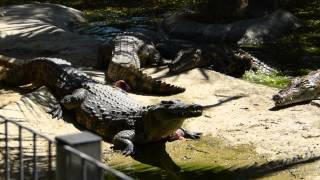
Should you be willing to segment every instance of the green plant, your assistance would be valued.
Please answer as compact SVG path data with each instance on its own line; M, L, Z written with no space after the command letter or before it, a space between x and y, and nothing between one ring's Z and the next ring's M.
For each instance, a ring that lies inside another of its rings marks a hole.
M284 76L278 73L268 74L263 73L259 72L247 71L242 78L251 82L252 82L278 88L282 88L284 87L290 82L291 78L287 76Z

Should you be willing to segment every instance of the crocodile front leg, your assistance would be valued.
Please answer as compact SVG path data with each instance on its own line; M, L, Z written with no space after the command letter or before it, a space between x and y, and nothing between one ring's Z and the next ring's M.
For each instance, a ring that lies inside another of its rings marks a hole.
M202 133L198 132L194 132L181 128L180 128L175 131L177 132L172 133L169 137L168 135L167 141L171 142L176 140L180 140L184 138L188 139L192 139L196 140L201 138Z
M58 119L62 118L63 111L61 105L67 109L70 110L79 107L80 105L84 100L87 94L87 90L85 89L79 88L81 89L76 89L71 95L67 95L63 97L60 101L60 103L58 103L50 107L50 110L47 112L51 114L53 118L58 118Z
M135 135L135 134L134 130L125 130L121 131L114 136L113 141L114 146L113 147L114 150L119 150L123 153L122 154L127 156L130 155L134 154L134 146L132 141Z
M62 98L60 102L63 106L69 110L79 107L82 102L83 102L87 95L88 90L81 88L74 90L73 93L71 95L67 95Z

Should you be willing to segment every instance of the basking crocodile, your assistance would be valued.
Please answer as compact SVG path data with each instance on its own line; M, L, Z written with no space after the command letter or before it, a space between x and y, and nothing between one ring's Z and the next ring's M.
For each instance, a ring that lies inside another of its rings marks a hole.
M180 50L177 55L177 56L169 66L170 72L177 73L199 67L207 67L218 72L232 76L237 77L241 77L245 72L247 70L251 69L252 65L252 61L250 57L239 51L234 50L230 48L218 47L207 45L199 45L201 46L196 46L189 48Z
M313 71L308 74L308 75L301 77L294 78L289 84L287 87L282 90L281 90L275 95L271 98L275 101L275 106L278 107L282 106L289 105L301 102L306 102L311 101L319 97L320 95L320 70L316 70L318 71Z
M250 70L259 71L268 74L276 72L276 70L259 60L247 52L237 48L223 47L218 47L211 45L205 45L195 46L186 48L179 51L175 59L169 65L170 72L177 73L199 67L207 67L215 71L235 77L240 77L244 74L246 70Z
M76 123L91 131L100 135L107 141L113 143L115 149L120 150L126 155L134 153L134 143L142 144L150 142L156 142L165 139L171 140L175 138L172 134L177 130L182 131L184 137L196 139L200 137L200 133L194 133L181 129L179 129L186 118L201 116L203 107L196 104L186 104L178 100L162 101L158 104L145 106L131 98L121 89L108 85L102 84L94 80L84 73L72 67L69 62L60 59L52 58L38 58L22 63L15 63L8 62L9 58L0 55L0 65L6 65L8 68L1 73L0 80L8 85L19 86L31 83L38 87L44 85L49 88L53 95L58 99L60 103L52 109L51 114L55 117L62 117L62 111L61 105L65 108L74 112L76 116Z
M172 85L166 83L159 80L156 80L142 72L141 68L147 65L156 64L161 64L161 59L160 54L156 48L152 40L147 36L142 33L136 32L127 32L123 33L120 33L114 38L112 43L108 45L101 47L98 53L98 67L107 67L106 76L107 81L115 82L119 80L122 80L130 86L126 89L129 90L149 94L168 95L180 93L185 91L185 88L179 87Z

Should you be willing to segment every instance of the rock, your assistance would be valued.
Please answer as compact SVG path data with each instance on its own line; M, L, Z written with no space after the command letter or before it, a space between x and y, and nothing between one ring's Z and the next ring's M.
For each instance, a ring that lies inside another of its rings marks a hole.
M186 14L181 12L170 16L165 18L163 22L163 26L165 30L169 35L177 37L196 40L200 41L213 42L231 42L241 44L261 44L267 42L274 41L275 39L287 34L292 31L302 26L298 19L293 15L289 12L281 10L277 10L271 14L258 18L242 20L231 23L225 24L207 24L194 21L190 20Z
M29 4L9 6L2 7L0 10L0 14L2 14L0 21L0 54L2 54L18 58L30 58L44 56L63 58L71 62L76 65L89 66L94 66L96 63L97 49L100 44L99 42L88 36L80 35L76 33L72 32L72 27L86 22L81 11L61 5L45 3L32 3L34 4Z

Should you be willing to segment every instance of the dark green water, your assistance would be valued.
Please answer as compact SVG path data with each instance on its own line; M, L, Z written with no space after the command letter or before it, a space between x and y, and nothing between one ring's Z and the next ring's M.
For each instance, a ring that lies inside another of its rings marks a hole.
M162 179L181 179L185 180L202 179L236 179L267 178L275 179L282 178L287 179L291 175L287 172L269 171L269 170L260 165L266 162L265 157L256 154L253 146L247 145L231 146L226 144L221 140L209 136L205 136L200 141L187 140L177 141L165 144L152 144L138 149L141 157L125 157L117 153L110 151L107 152L106 157L107 164L137 179L151 179L155 180ZM253 167L258 167L255 169L251 168Z

